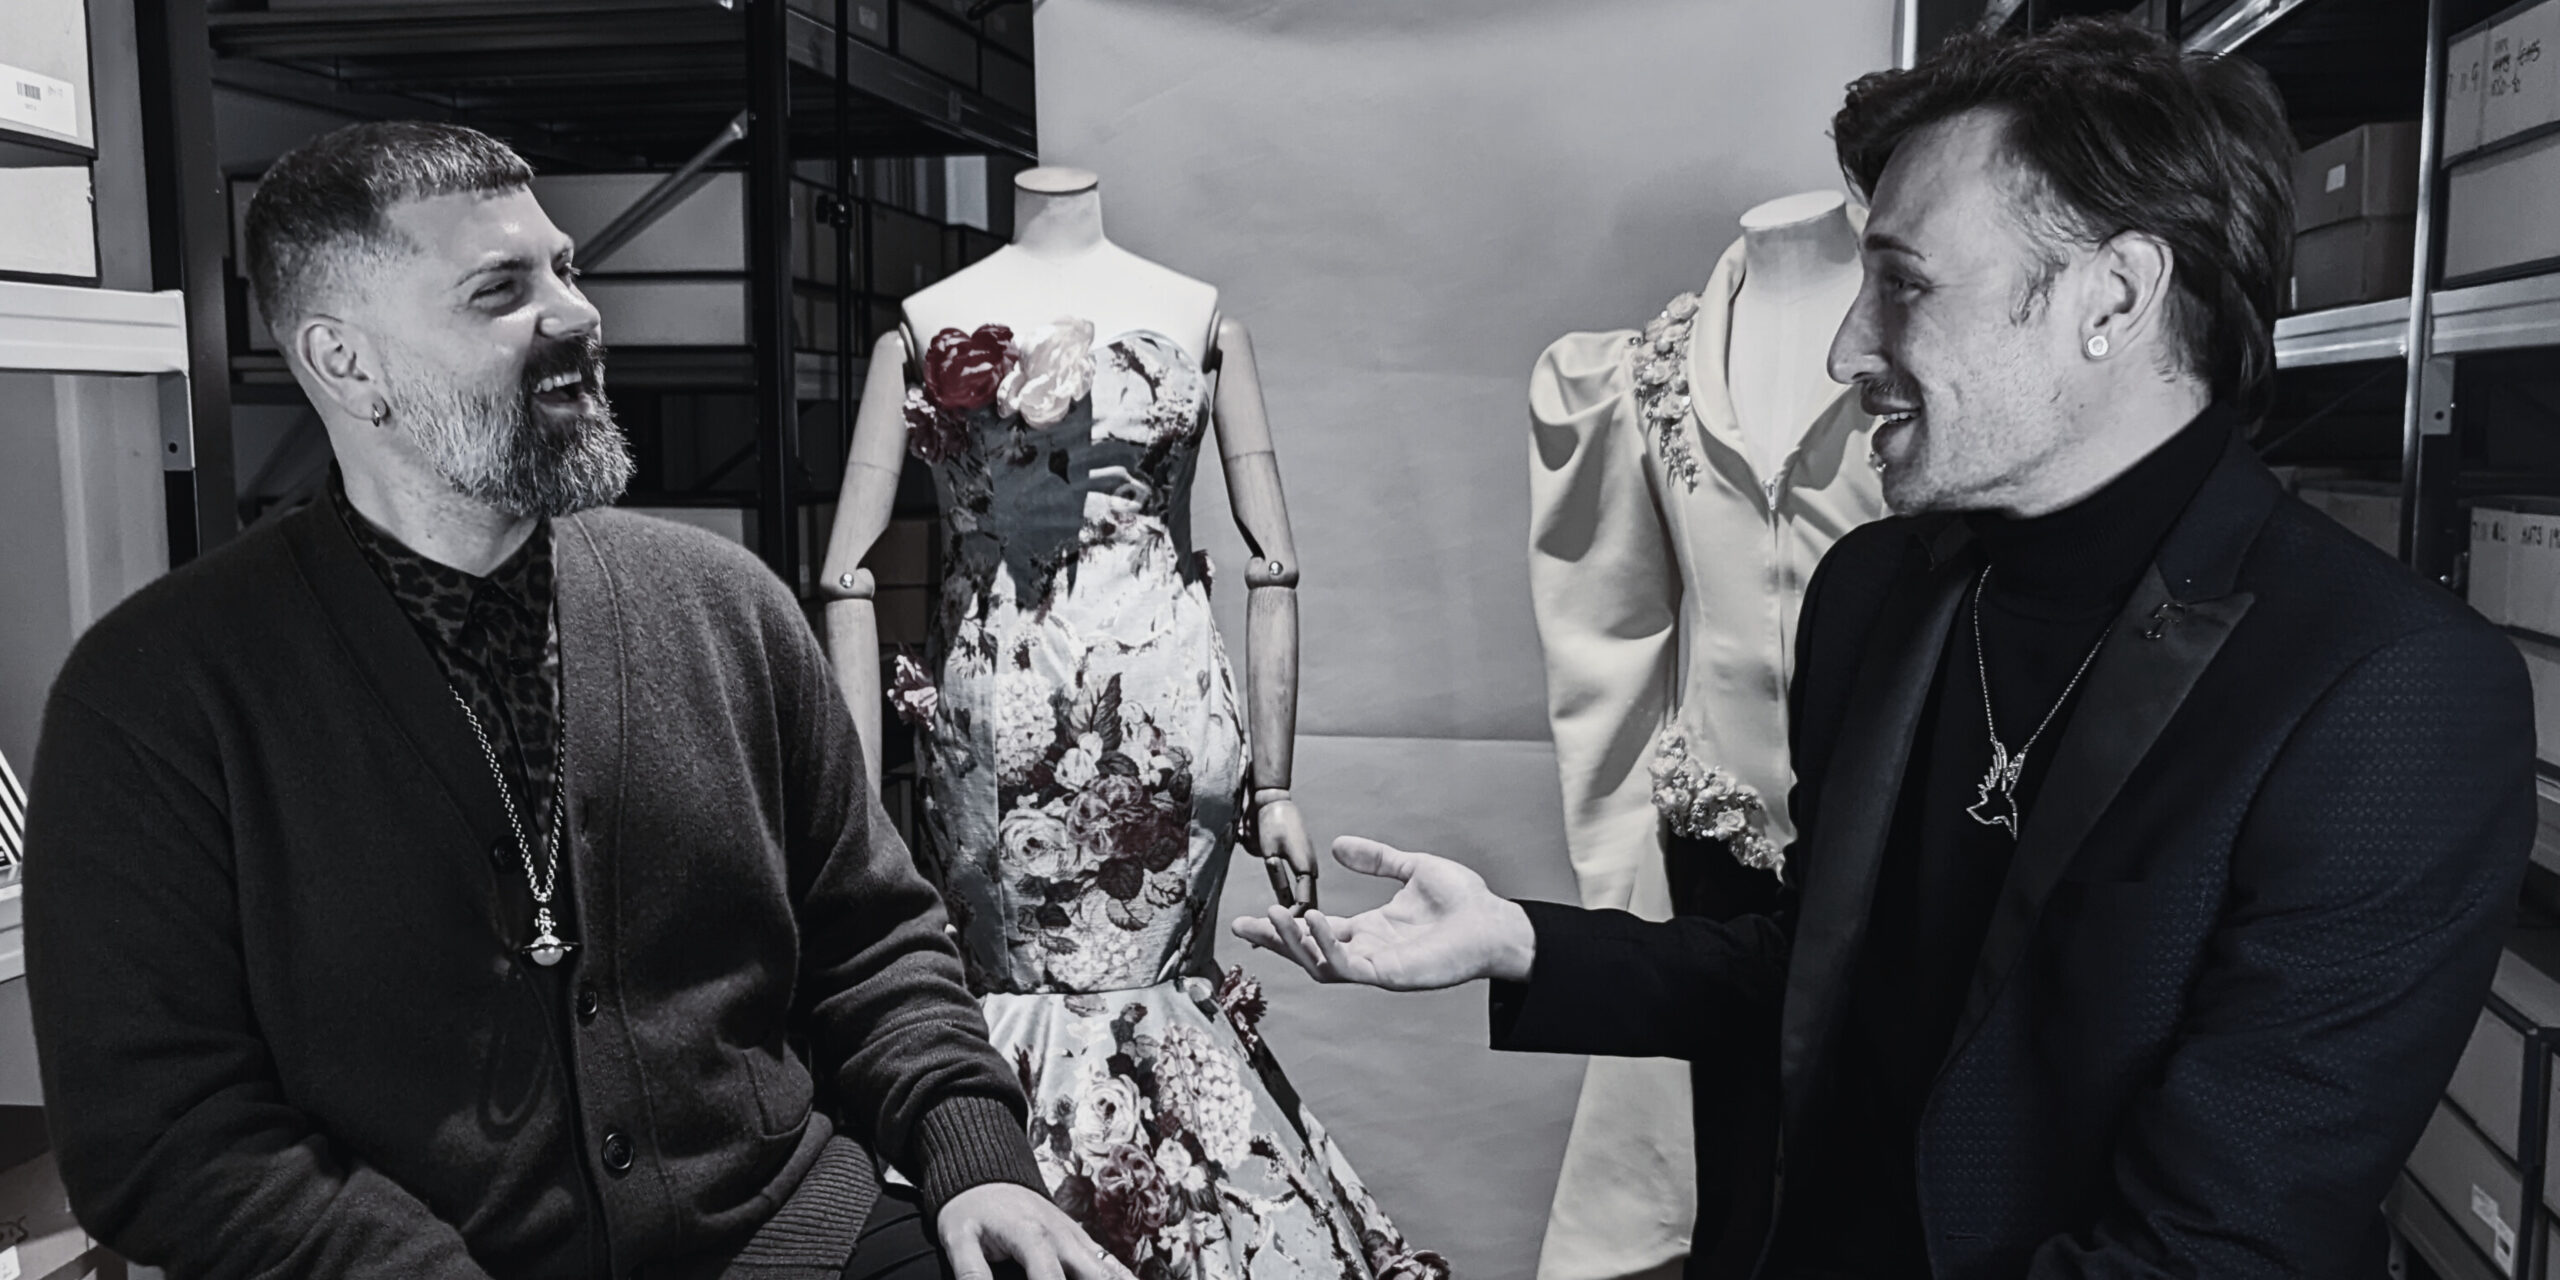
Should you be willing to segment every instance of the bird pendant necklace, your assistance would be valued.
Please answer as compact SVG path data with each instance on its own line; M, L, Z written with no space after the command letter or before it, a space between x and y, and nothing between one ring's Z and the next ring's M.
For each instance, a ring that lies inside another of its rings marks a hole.
M502 800L535 905L535 940L518 950L540 967L554 967L578 946L560 937L550 906L556 887L563 813L559 798L566 781L566 736L563 730L560 757L561 784L555 786L552 820L542 864L538 869L515 801L483 722L458 690L449 690L468 721Z
M2025 742L2013 754L2000 737L1993 714L1981 629L1981 597L1991 569L1986 565L1974 587L1971 605L1973 638L1991 756L1990 763L1978 787L1977 801L1966 810L1971 819L1983 825L2007 829L2013 840L2018 837L2022 816L2015 793L2029 754L2087 672L2112 629L2112 622L2103 630L2061 694Z

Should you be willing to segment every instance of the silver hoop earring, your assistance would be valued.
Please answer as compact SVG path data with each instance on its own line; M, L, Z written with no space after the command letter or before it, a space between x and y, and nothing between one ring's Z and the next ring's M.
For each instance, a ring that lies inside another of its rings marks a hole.
M378 400L371 411L371 424L378 429L386 424L391 412L387 402Z
M2087 339L2086 348L2088 355L2094 359L2101 359L2107 356L2111 346L2108 339L2104 334L2093 334Z
M1886 471L1888 463L1882 456L1871 449L1868 460L1872 469L1880 475Z

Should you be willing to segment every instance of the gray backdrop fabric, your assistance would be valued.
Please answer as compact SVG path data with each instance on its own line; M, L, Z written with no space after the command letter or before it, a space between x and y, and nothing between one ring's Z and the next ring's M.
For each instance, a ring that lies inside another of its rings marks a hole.
M1527 581L1527 372L1540 350L1564 331L1639 326L1673 294L1703 283L1745 208L1771 196L1839 185L1825 130L1847 80L1892 60L1892 0L1043 0L1036 11L1043 160L1099 171L1111 237L1131 250L1220 286L1224 309L1253 331L1303 570L1303 688L1296 790L1319 842L1348 831L1460 857L1511 896L1573 901ZM1253 960L1273 999L1268 1039L1294 1081L1411 1240L1446 1252L1469 1280L1525 1280L1532 1275L1581 1074L1580 1060L1488 1053L1481 988L1415 996L1316 986L1277 962ZM1199 538L1225 572L1217 603L1232 655L1243 665L1243 558L1214 466L1205 464L1195 506ZM1325 907L1356 912L1386 895L1326 862ZM1256 865L1240 861L1228 892L1229 915L1259 910L1270 895Z

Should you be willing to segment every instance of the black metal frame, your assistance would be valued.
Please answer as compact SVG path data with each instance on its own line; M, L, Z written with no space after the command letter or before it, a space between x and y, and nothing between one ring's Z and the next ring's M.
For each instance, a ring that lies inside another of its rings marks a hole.
M227 541L237 530L229 367L226 268L229 243L227 193L216 163L211 104L211 60L205 0L159 0L135 4L154 286L184 291L188 338L194 469L167 472L167 509L171 565L181 564Z
M805 591L803 506L834 483L806 475L801 456L802 360L833 363L833 385L806 398L835 401L838 444L849 444L864 317L875 301L868 279L870 219L857 216L856 156L983 154L1035 157L1033 120L984 93L994 39L955 12L946 16L977 43L964 82L906 59L897 0L890 0L881 46L853 33L851 0L574 0L407 3L391 0L324 10L206 13L206 0L172 0L185 25L167 27L149 79L161 81L164 136L155 142L154 175L187 173L155 227L172 227L168 285L188 289L191 323L204 312L210 330L196 334L201 454L222 469L198 471L186 495L194 510L232 513L228 400L235 378L243 395L272 395L285 382L280 360L227 350L223 318L228 238L223 176L214 172L208 103L211 85L341 112L454 120L492 129L548 169L666 168L693 151L743 104L747 111L748 345L742 348L625 348L614 356L618 390L753 392L754 537L760 554L788 584ZM792 338L797 292L791 249L795 157L833 161L823 203L835 230L834 351L809 357ZM198 59L193 74L161 75L180 51ZM680 502L723 501L707 493L634 495Z

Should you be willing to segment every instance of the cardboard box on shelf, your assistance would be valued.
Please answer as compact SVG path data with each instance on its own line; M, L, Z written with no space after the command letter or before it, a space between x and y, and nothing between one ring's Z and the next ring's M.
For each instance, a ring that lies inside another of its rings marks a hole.
M2560 645L2547 644L2522 635L2512 635L2511 640L2524 660L2532 690L2537 758L2546 766L2560 767Z
M868 206L871 227L869 287L873 292L890 297L903 297L936 282L949 272L942 226L923 217L874 203Z
M2514 1274L2518 1233L2526 1224L2523 1180L2513 1164L2506 1160L2448 1104L2440 1103L2408 1161L2409 1174L2442 1206L2476 1250L2506 1274Z
M2510 538L2503 551L2503 623L2560 640L2560 500L2538 497L2507 499L2501 504L2507 514L2505 525Z
M7 1249L22 1276L43 1277L65 1268L90 1251L94 1243L74 1219L53 1154L47 1150L0 1174L0 1223L14 1222L23 1236Z
M2456 156L2481 144L2488 32L2483 30L2455 40L2448 47L2442 154L2447 157Z
M2307 504L2336 520L2350 531L2389 552L2397 555L2401 487L2396 481L2325 479L2304 479L2295 492Z
M2554 134L2454 166L2448 173L2443 272L2448 282L2456 284L2560 259L2560 218L2552 215L2560 206L2560 134Z
M906 60L968 88L978 88L978 37L960 18L947 17L935 7L910 0L900 0L897 13L896 52Z
M86 162L23 168L0 167L0 250L0 272L89 281L99 274L91 169ZM6 74L0 74L0 93L6 93Z
M2507 625L2512 617L2508 596L2509 553L2513 543L2515 514L2503 498L2485 497L2474 500L2470 508L2466 599L2476 611L2493 624Z
M742 272L748 269L744 174L733 170L700 174L673 206L606 260L582 265L616 274L693 272ZM649 171L536 176L532 190L547 214L560 229L583 244L591 240L667 176Z
M581 289L602 315L604 338L612 346L741 346L749 344L748 282L744 276L722 279L591 276L581 282Z
M2481 144L2494 143L2560 117L2560 0L2547 0L2489 28L2485 52L2486 80L2483 92Z
M2290 297L2291 310L2303 312L2409 296L2414 262L2415 224L2413 217L2353 218L2296 236Z
M2294 185L2297 232L2307 232L2353 219L2409 217L2415 214L2418 179L2419 126L2408 121L2367 124L2303 151L2295 160Z

